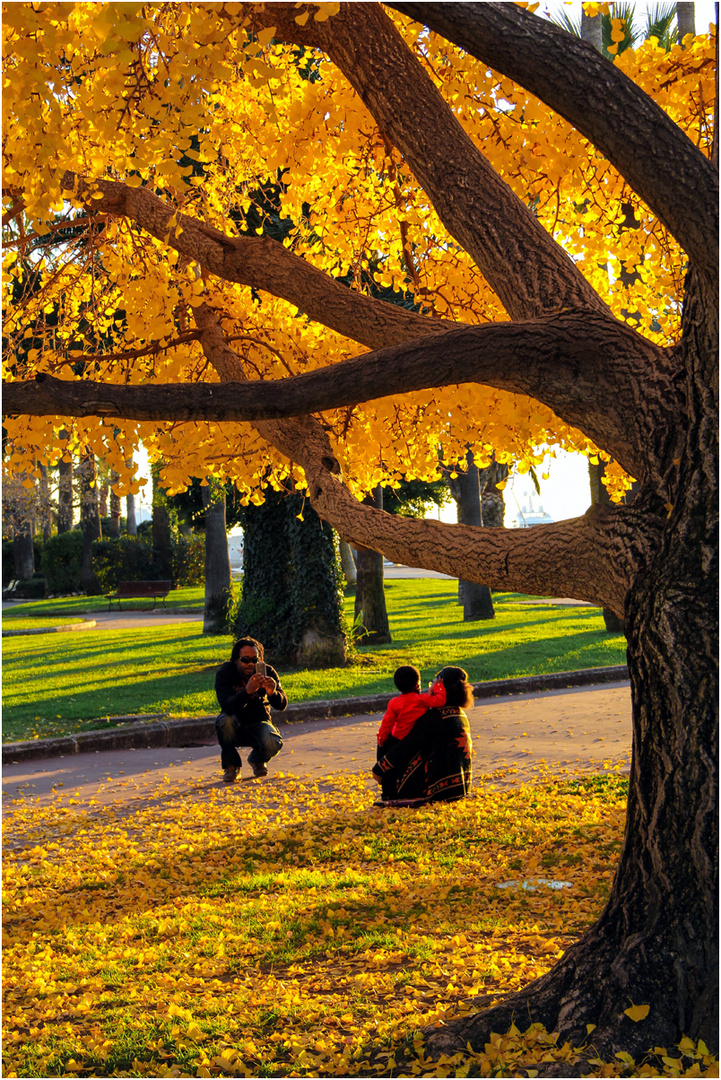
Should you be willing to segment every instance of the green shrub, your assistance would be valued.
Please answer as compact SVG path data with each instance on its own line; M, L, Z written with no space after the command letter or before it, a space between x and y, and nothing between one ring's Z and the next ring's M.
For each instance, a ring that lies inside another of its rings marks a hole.
M2 587L5 588L15 577L15 571L12 540L4 540L2 543ZM43 546L42 538L34 536L33 540L35 571L39 572L41 568L41 561Z
M164 577L157 552L152 545L152 532L145 530L143 534L135 537L125 535L117 539L104 539L95 541L92 548L93 566L103 593L114 590L120 581L158 580ZM171 553L173 586L202 585L204 580L204 536L197 535L181 536L173 541Z
M205 552L204 533L192 533L187 535L180 535L172 545L172 562L174 585L179 586L201 585L204 583L205 561Z
M94 541L92 547L93 566L102 592L109 592L115 589L120 581L157 580L160 576L156 568L153 548L148 539L125 536L116 539L103 539Z
M50 537L43 545L41 559L41 566L48 594L66 594L82 591L82 553L83 541L82 532L75 530Z

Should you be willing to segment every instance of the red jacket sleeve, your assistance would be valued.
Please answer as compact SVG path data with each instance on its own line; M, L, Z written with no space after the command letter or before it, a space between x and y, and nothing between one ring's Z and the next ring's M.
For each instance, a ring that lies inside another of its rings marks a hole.
M377 734L377 741L379 746L383 744L390 734L397 718L397 707L396 703L398 699L395 698L390 701L381 723L380 727Z
M428 708L438 708L444 706L446 702L446 688L440 679L434 682L429 693L419 695L417 703L422 704Z

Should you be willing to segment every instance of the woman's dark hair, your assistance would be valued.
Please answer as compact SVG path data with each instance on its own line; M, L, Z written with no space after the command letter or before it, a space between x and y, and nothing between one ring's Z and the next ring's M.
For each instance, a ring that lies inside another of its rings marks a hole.
M264 657L264 649L262 644L258 641L250 637L247 637L236 640L233 645L230 658L231 662L237 661L242 648L247 646L255 648L257 652L259 661L263 661Z
M414 691L418 688L420 681L420 672L416 667L410 666L401 666L394 672L394 684L401 693L409 693Z
M468 676L466 671L458 667L444 667L437 676L442 681L446 690L446 704L467 708L473 705L473 687L468 681Z

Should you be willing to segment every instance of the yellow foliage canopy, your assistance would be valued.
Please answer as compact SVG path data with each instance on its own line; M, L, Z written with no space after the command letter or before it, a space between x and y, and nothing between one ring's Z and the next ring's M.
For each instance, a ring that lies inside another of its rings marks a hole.
M509 318L472 259L448 233L423 189L338 70L320 51L276 42L271 26L257 35L249 33L247 4L8 4L4 17L3 154L6 216L3 297L6 341L4 378L26 380L39 372L126 385L218 380L195 336L192 309L205 301L217 312L249 379L273 380L332 364L359 353L359 344L311 319L286 300L223 279L176 250L180 212L228 236L271 234L296 256L362 294L378 289L433 318L477 324ZM608 162L574 129L526 91L421 27L390 15L475 144L567 252L613 312L658 345L671 345L679 334L684 257L677 244ZM437 476L439 447L448 463L461 462L470 443L480 466L495 458L527 468L550 444L606 457L589 439L536 400L477 385L461 385L329 411L321 417L350 488L360 495L381 482ZM305 477L248 424L82 421L59 417L9 418L7 428L17 468L27 468L28 457L52 464L66 451L88 447L118 472L118 494L134 490L127 463L139 441L165 462L163 480L170 490L182 489L191 476L232 478L244 498L258 499L262 483L277 484L289 474L300 487ZM653 39L616 62L708 154L713 92L713 40L704 35L666 54ZM91 209L101 190L78 199L62 186L67 171L87 180L110 179L154 191L174 212L161 240L140 229L131 217ZM333 18L338 4L299 5L298 23ZM612 461L607 470L610 489L621 495L629 480Z

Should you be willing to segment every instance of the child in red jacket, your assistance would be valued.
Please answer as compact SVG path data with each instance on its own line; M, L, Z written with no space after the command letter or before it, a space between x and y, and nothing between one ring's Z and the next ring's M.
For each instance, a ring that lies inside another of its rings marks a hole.
M444 706L446 701L446 691L441 679L434 682L430 693L421 694L420 673L414 666L401 666L394 673L394 682L401 695L391 699L377 734L378 747L382 747L389 737L401 740L409 734L417 720L429 709Z

